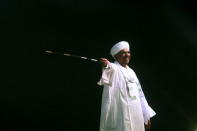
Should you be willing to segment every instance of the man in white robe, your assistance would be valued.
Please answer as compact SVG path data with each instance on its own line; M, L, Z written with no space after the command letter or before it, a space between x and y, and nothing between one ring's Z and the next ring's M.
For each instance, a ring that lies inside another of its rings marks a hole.
M121 41L113 46L111 49L111 55L114 57L115 61L114 63L110 63L107 59L103 58L99 59L103 66L103 71L102 76L98 84L104 86L103 90L102 99L101 115L100 122L100 131L145 131L146 126L150 128L150 118L157 114L153 110L148 104L145 97L143 92L139 81L135 73L128 65L131 58L129 43L125 41Z

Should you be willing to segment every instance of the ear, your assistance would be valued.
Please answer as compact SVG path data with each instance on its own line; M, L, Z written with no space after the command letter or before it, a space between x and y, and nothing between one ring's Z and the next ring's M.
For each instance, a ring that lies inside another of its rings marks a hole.
M117 59L117 55L119 54L117 54L113 57L116 61Z

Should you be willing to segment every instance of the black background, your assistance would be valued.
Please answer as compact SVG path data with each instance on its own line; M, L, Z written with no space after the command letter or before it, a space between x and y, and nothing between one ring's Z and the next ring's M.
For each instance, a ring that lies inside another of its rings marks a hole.
M100 77L101 73L101 68L98 63L56 55L48 55L43 51L51 50L70 53L95 58L105 57L112 61L109 51L113 44L122 40L126 40L130 43L132 55L132 60L130 65L135 71L143 87L144 92L151 107L155 110L157 114L152 120L152 131L194 131L197 126L197 116L196 91L197 79L196 75L197 37L196 29L197 25L196 8L196 3L194 0L174 1L167 0L154 1L104 0L26 0L19 0L15 1L7 0L0 1L1 25L1 83L0 97L1 103L0 112L0 126L1 130L17 130L34 131L53 130L78 131L82 130L89 131L99 131L99 125L100 109L102 88L96 84Z

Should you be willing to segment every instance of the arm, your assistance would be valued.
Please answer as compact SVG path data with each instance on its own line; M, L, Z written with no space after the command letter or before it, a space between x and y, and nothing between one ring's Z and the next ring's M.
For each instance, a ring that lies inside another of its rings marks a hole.
M155 111L150 107L146 99L140 84L140 82L138 86L139 86L139 91L141 104L144 118L145 126L146 130L150 130L151 126L151 122L150 119L155 115L156 115Z
M105 58L100 58L100 61L99 61L103 67L103 70L102 75L100 81L96 84L101 85L103 85L112 86L112 82L113 76L114 71L112 67L112 63L111 63Z

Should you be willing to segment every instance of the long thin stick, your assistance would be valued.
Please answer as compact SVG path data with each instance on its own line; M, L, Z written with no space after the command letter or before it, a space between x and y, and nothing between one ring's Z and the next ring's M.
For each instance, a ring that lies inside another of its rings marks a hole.
M54 54L67 56L77 58L88 60L96 62L98 62L98 60L96 59L94 59L86 57L74 55L66 53L54 52L55 51L46 50L48 51L44 51L49 54Z

